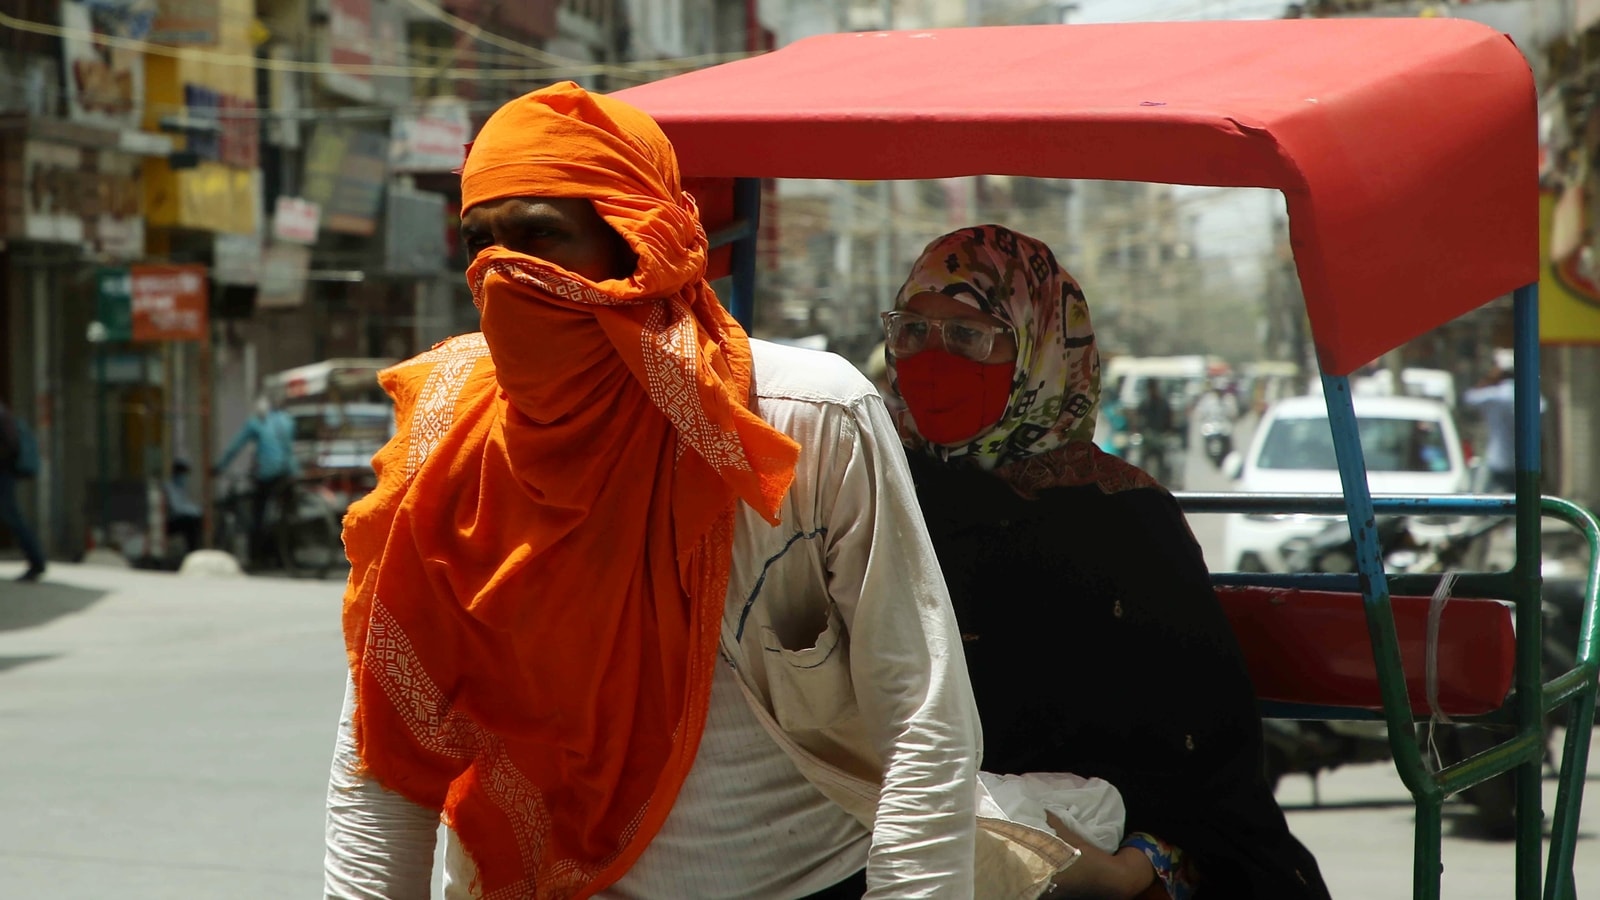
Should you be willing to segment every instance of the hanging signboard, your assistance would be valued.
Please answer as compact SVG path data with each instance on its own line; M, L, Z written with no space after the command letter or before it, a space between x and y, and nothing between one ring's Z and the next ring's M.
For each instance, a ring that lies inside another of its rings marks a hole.
M328 23L323 33L326 44L326 61L336 66L370 66L373 62L373 37L372 0L328 0ZM319 77L325 88L353 100L370 102L375 99L376 94L371 74L337 69L323 70Z
M132 322L132 339L137 342L168 341L200 341L207 336L209 295L206 266L198 265L144 265L129 267Z
M299 307L304 304L311 253L310 248L299 244L276 242L268 247L264 255L256 305L260 309Z
M154 4L137 0L95 0L91 2L64 0L60 5L61 23L64 33L61 43L68 116L75 121L118 128L139 128L145 91L143 53L126 47L111 47L93 40L89 34L142 41L148 36L154 15Z
M102 267L96 271L97 303L96 319L105 329L104 341L121 342L131 341L133 336L132 322L130 273L128 267Z
M232 285L253 286L259 283L263 251L261 237L253 234L238 234L218 233L213 236L213 254L212 277L220 285Z
M140 258L144 253L143 195L138 157L109 150L95 150L37 140L0 140L0 154L15 164L0 170L0 237L82 245L93 254L118 260Z
M337 124L321 124L315 130L307 156L304 192L305 198L320 205L322 216L321 227L323 231L362 236L375 235L388 169L388 141L385 135L376 131Z
M273 223L273 235L276 239L293 243L309 245L316 242L321 212L319 204L301 198L279 195L276 201Z
M1539 325L1541 343L1549 344L1600 345L1600 275L1585 261L1590 257L1581 241L1563 238L1562 232L1573 229L1560 227L1558 209L1562 206L1553 193L1545 192L1540 195L1541 213L1541 273L1539 285Z
M375 66L403 68L408 64L407 11L389 0L370 0L372 61ZM395 107L403 106L412 100L411 79L406 75L374 75L372 79L374 99L383 105Z
M430 275L445 272L447 265L447 251L443 223L446 218L446 198L438 193L390 188L387 198L384 227L384 257L386 270L393 274Z
M464 146L471 136L471 121L465 102L454 98L440 98L429 102L421 111L397 113L393 121L390 151L391 167L398 172L451 172L460 168L464 159Z
M152 42L173 45L209 46L218 43L221 30L222 13L220 0L159 0L158 11L148 38Z

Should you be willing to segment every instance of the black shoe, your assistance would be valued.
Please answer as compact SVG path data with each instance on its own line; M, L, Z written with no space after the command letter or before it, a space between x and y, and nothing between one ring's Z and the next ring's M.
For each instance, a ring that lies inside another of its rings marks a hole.
M44 566L31 567L15 580L19 582L39 582L46 571Z

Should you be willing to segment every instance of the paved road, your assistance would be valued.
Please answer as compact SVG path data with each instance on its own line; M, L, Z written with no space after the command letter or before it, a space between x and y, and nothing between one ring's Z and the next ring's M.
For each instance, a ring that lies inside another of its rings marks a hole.
M1235 484L1205 457L1197 423L1193 423L1189 447L1183 462L1183 479L1176 489L1185 491L1206 492L1222 492L1234 490ZM1222 547L1223 516L1215 514L1189 515L1190 525L1204 552L1206 560L1215 570L1225 568ZM1257 418L1253 413L1244 416L1236 423L1233 437L1235 450L1242 454L1248 446L1257 423Z
M319 895L323 793L345 664L338 626L339 585L260 578L207 581L170 575L64 566L53 567L48 585L22 586L0 581L0 810L0 898L60 900L263 900ZM1287 778L1280 792L1294 828L1318 855L1337 897L1401 900L1409 895L1411 813L1403 789L1387 766L1366 766L1338 771L1323 780L1324 809L1309 809L1309 781ZM1511 848L1458 835L1447 840L1445 896L1454 900L1504 900L1510 896ZM1600 896L1600 797L1591 797L1580 852L1580 896ZM0 562L0 579L15 577L21 566ZM1591 782L1600 781L1600 765L1590 764Z
M254 579L203 582L162 574L57 566L46 585L22 586L0 581L0 810L0 898L228 898L236 900L319 896L323 792L343 683L343 653L338 628L339 584ZM0 564L0 578L12 578L14 566Z
M1414 813L1409 796L1388 764L1369 764L1336 771L1321 778L1321 807L1313 807L1310 779L1302 776L1287 777L1277 792L1294 831L1316 855L1334 897L1373 900L1409 900ZM1510 844L1485 840L1478 834L1468 807L1452 802L1445 806L1442 895L1447 900L1507 900L1515 896L1513 884L1514 847ZM1600 811L1595 806L1600 803L1600 764L1590 755L1588 803L1581 818L1576 873L1579 898L1600 897ZM1545 811L1554 811L1555 781L1547 776L1544 782Z

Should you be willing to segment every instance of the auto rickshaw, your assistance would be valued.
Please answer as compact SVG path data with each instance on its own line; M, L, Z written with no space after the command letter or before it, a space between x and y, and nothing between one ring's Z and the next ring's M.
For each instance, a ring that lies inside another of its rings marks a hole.
M1535 88L1527 62L1506 37L1478 23L1438 18L1157 23L857 33L812 37L771 53L631 88L620 95L654 115L672 141L717 250L712 275L731 275L730 310L748 326L753 315L762 178L925 179L989 174L1276 189L1287 198L1291 240L1321 372L1343 489L1342 495L1180 495L1189 511L1344 513L1353 527L1357 574L1218 575L1219 594L1240 638L1266 715L1300 719L1382 718L1399 775L1416 800L1413 896L1440 896L1441 806L1446 797L1492 778L1514 778L1516 791L1516 897L1552 900L1576 897L1572 864L1595 708L1597 554L1600 524L1580 506L1540 494L1537 137ZM1510 292L1515 295L1516 494L1375 498L1370 493L1351 400L1350 373L1402 343ZM1374 519L1377 514L1515 516L1517 547L1509 572L1386 576ZM1547 682L1541 674L1540 516L1565 520L1586 535L1591 553L1575 666ZM1414 723L1436 715L1515 726L1513 738L1436 771L1412 736ZM1571 703L1547 863L1541 856L1541 779L1547 711Z

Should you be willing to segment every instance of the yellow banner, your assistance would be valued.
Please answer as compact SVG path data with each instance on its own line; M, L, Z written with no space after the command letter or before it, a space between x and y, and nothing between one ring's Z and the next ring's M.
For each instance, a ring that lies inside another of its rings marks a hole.
M1540 248L1541 272L1539 287L1540 341L1547 344L1600 344L1600 281L1582 271L1581 252L1586 240L1561 240L1562 248L1554 247L1552 241L1558 198L1554 193L1544 192L1541 196Z
M165 228L174 226L215 232L252 235L260 232L260 216L258 205L260 172L255 169L237 169L204 159L193 168L173 170L164 158L147 160L144 171L147 223Z

